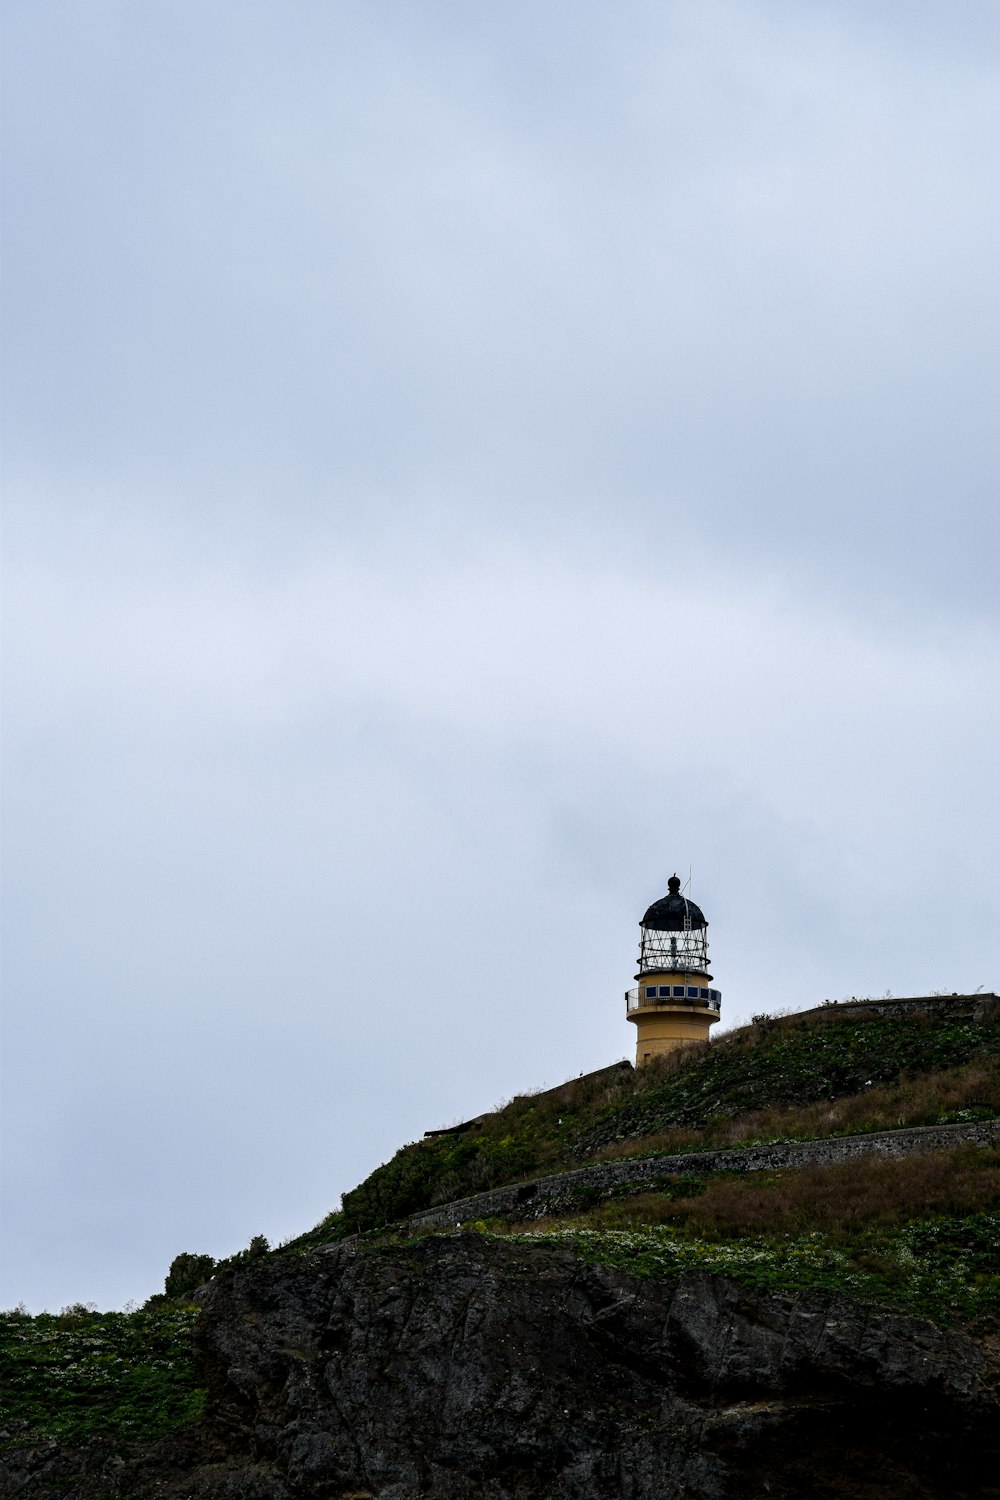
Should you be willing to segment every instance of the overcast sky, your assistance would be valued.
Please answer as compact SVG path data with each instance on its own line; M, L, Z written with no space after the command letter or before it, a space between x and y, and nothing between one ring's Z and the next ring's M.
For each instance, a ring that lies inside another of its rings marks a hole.
M1000 11L994 0L662 0L486 2L476 0L9 0L5 7L5 1255L0 1306L143 1300L180 1250L222 1254L307 1229L399 1144L521 1092L633 1053L621 995L634 975L639 918L676 868L705 910L725 1022L838 996L1000 988L998 543Z

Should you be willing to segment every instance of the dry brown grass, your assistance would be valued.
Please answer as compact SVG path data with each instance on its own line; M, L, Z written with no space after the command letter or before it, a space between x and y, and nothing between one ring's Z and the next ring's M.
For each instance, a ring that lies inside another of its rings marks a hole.
M800 1233L813 1229L846 1236L864 1226L895 1224L933 1214L960 1215L985 1212L1000 1205L1000 1149L969 1146L954 1151L889 1160L872 1156L837 1165L741 1175L718 1174L702 1179L705 1191L688 1197L671 1197L668 1192L647 1192L625 1199L610 1200L580 1216L544 1221L544 1227L569 1226L618 1229L671 1223L708 1238L763 1233ZM700 1183L690 1184L695 1193Z
M653 1151L679 1152L695 1148L714 1149L757 1140L822 1138L834 1135L862 1133L936 1123L941 1117L976 1108L1000 1113L1000 1058L982 1059L962 1067L924 1074L914 1079L905 1076L889 1084L874 1086L864 1093L834 1100L821 1100L805 1105L749 1111L733 1118L709 1119L702 1129L677 1127L607 1146L590 1158L594 1161L649 1154Z

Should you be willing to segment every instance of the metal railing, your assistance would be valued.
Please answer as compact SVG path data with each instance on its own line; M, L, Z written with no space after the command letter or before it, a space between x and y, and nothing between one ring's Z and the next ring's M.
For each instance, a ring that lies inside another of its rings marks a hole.
M639 985L625 992L627 1013L636 1009L678 1005L703 1007L717 1013L721 1013L721 992L713 988L689 985Z

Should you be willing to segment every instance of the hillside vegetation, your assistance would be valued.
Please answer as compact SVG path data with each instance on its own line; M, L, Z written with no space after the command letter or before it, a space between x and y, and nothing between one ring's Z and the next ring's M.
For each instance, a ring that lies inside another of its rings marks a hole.
M841 1164L742 1175L733 1173L682 1174L651 1192L619 1193L564 1217L521 1225L481 1224L482 1230L530 1243L548 1242L573 1249L587 1259L641 1274L672 1274L693 1269L715 1272L745 1284L784 1292L839 1291L864 1302L928 1317L943 1328L957 1323L979 1332L995 1329L1000 1318L1000 1149L966 1146L954 1151L891 1159L869 1156Z
M427 1208L498 1186L607 1159L1000 1117L1000 1013L985 1006L979 1019L951 1012L888 1016L852 1009L765 1021L729 1033L707 1048L681 1051L638 1072L621 1066L509 1104L457 1130L406 1146L349 1193L320 1226L273 1252L261 1236L226 1263L187 1253L176 1257L164 1288L141 1312L103 1314L81 1307L33 1318L17 1310L0 1317L0 1348L7 1370L0 1420L0 1448L51 1436L70 1442L153 1440L196 1419L203 1399L190 1339L196 1309L187 1298L205 1278L226 1269L255 1270L360 1232L363 1251L405 1235L402 1220ZM526 1245L546 1244L646 1277L701 1269L768 1290L842 1292L869 1305L901 1309L976 1332L997 1327L1000 1316L998 1149L967 1146L946 1153L741 1175L670 1171L655 1185L597 1194L583 1189L572 1215L529 1223L481 1222L465 1228Z
M38 1433L77 1443L95 1436L139 1441L157 1438L200 1416L205 1392L200 1388L191 1347L191 1332L197 1309L179 1304L129 1313L103 1312L81 1305L32 1317L17 1308L0 1316L0 1363L4 1372L0 1400L0 1442Z
M768 1021L734 1030L706 1049L678 1051L637 1072L624 1068L538 1095L521 1096L464 1131L409 1144L343 1198L341 1208L292 1245L301 1248L386 1226L422 1210L495 1187L613 1157L819 1137L996 1117L1000 1112L1000 1014L978 1020L949 1014L891 1017L831 1009L831 1013Z

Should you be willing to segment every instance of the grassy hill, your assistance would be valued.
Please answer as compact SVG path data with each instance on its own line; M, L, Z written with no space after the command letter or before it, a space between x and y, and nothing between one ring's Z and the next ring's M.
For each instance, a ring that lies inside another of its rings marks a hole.
M975 1019L967 1014L883 1015L862 1009L831 1007L829 1011L767 1020L732 1031L709 1047L672 1053L637 1072L627 1068L607 1071L541 1094L521 1096L465 1128L405 1146L342 1199L342 1207L291 1246L305 1249L350 1234L381 1228L421 1210L501 1185L611 1157L838 1135L995 1117L1000 1113L1000 1010Z
M100 1314L82 1307L33 1319L18 1311L0 1316L0 1352L8 1371L0 1417L0 1444L45 1434L86 1442L96 1434L145 1440L193 1420L202 1400L189 1336L196 1311L187 1299L197 1283L226 1264L301 1253L358 1233L375 1242L398 1234L407 1215L490 1188L613 1158L849 1134L1000 1117L1000 1006L928 1006L927 1013L847 1006L759 1022L732 1032L705 1048L672 1054L637 1073L623 1065L539 1094L518 1096L502 1109L403 1148L358 1186L314 1229L273 1252L259 1236L246 1251L217 1266L206 1256L178 1255L165 1288L140 1313ZM894 1160L866 1158L843 1165L752 1174L674 1172L650 1190L581 1197L576 1213L529 1224L483 1222L470 1227L529 1243L555 1241L585 1259L608 1262L650 1276L696 1267L756 1285L793 1291L839 1290L870 1304L894 1307L976 1331L1000 1328L1000 1268L997 1264L999 1150L966 1146L956 1151Z

